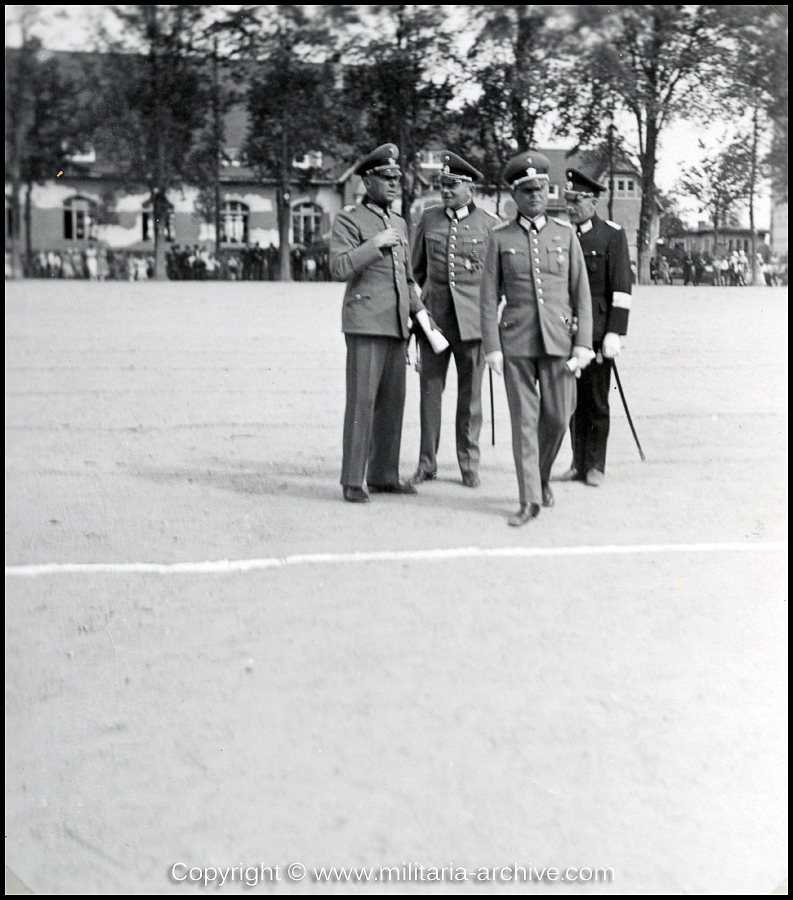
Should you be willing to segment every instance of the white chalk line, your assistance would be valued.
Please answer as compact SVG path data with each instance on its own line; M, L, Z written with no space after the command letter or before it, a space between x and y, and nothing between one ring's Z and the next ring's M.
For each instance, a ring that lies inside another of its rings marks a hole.
M487 548L471 547L419 550L302 554L270 558L171 563L58 563L5 566L6 577L29 577L45 575L83 574L155 574L168 575L201 574L231 574L292 566L349 563L424 561L441 561L470 558L527 558L686 553L755 552L776 552L785 550L788 544L781 542L620 545L565 547L515 547Z

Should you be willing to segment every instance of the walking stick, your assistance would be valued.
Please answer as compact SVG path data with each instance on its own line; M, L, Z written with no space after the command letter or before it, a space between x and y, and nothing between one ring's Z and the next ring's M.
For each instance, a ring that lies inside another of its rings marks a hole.
M622 386L615 360L612 359L612 365L616 381L623 405L628 421L642 461L646 460L634 426L632 420L628 407L625 395Z
M491 445L495 446L495 430L494 407L494 401L493 380L492 371L488 366L490 399L491 411Z

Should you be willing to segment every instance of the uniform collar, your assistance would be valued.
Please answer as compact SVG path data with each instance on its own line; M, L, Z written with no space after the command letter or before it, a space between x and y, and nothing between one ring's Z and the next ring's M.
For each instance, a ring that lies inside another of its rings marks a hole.
M594 222L593 218L590 218L577 225L577 227L579 234L584 234L590 231L594 226Z
M474 208L474 204L472 203L455 210L450 210L444 207L445 213L450 220L459 220L468 216Z
M540 232L547 223L547 218L543 213L533 219L530 219L522 215L519 215L518 220L519 225L526 231L534 230Z
M389 204L384 206L374 201L368 194L363 197L363 205L376 212L381 215L388 215L390 210Z

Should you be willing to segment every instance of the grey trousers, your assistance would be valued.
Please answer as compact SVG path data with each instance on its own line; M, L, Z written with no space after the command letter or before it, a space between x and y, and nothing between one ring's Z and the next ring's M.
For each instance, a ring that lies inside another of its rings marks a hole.
M451 341L449 348L440 354L435 354L426 338L421 336L420 407L421 430L419 468L433 474L437 468L436 458L440 441L442 401L450 359L454 356L457 378L456 445L457 457L461 472L478 472L480 459L479 438L483 419L481 391L484 368L484 358L481 341Z
M571 417L575 409L576 395L576 380L565 367L566 359L561 357L504 357L504 376L511 421L513 452L518 482L520 503L542 503L542 485L549 481L552 467L560 448Z
M406 341L399 338L359 335L346 335L347 352L346 375L346 402L343 437L343 456L340 483L345 486L362 487L364 480L373 485L396 485L399 480L399 463L406 380Z

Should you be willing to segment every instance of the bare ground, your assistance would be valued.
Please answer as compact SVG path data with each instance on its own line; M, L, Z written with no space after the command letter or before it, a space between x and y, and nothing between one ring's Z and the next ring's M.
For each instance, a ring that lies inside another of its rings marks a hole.
M338 483L345 368L338 285L8 283L6 295L6 566L46 563L160 563L278 558L289 563L259 571L174 574L66 572L6 579L6 861L35 893L154 894L203 890L171 876L172 866L281 866L278 879L249 888L237 880L221 888L229 893L364 893L769 894L786 875L786 557L771 546L787 539L787 290L638 287L629 343L619 368L647 461L641 463L615 389L608 476L602 489L559 484L556 507L518 532L505 526L517 495L503 383L495 383L496 446L491 447L489 410L483 431L482 488L473 492L460 486L453 446L454 373L447 388L439 477L415 498L377 497L365 508L342 503ZM465 868L469 880L319 884L313 866L408 866ZM293 560L294 555L471 548L580 548L561 556ZM522 867L612 867L608 882L474 881L477 869ZM410 370L402 450L403 475L411 473L418 455L418 375ZM597 555L583 548L659 546L655 552ZM295 861L308 867L305 880L291 881L284 868ZM712 545L752 544L746 551Z

